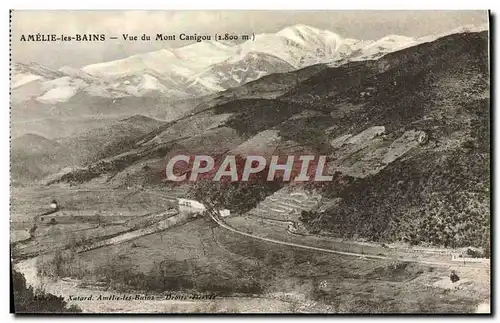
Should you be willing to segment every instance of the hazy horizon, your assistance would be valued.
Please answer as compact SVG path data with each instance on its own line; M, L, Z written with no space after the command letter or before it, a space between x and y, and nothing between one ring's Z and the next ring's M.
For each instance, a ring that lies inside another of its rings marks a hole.
M154 51L164 48L174 48L184 46L194 42L176 40L172 41L128 42L121 40L92 43L64 42L44 43L20 42L21 34L76 34L103 33L107 35L120 36L124 34L140 35L144 33L149 35L179 33L205 33L210 34L228 32L253 34L266 33L274 33L288 26L299 24L332 31L344 37L366 40L377 39L390 34L418 37L445 32L464 25L488 23L488 11L326 11L134 11L103 11L13 11L11 25L11 41L12 57L15 62L34 62L57 69L66 65L79 68L85 65L124 58L136 54Z

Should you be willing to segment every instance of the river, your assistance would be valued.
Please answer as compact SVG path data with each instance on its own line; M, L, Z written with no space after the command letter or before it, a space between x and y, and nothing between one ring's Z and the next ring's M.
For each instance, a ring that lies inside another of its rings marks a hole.
M15 269L23 274L27 284L35 289L40 289L48 293L58 296L62 296L69 305L77 305L84 313L120 313L124 312L131 313L199 312L207 311L208 309L244 312L279 311L288 310L290 303L273 299L254 297L217 297L213 299L201 299L191 300L191 294L183 295L184 299L178 300L166 299L165 294L150 294L146 295L132 292L125 293L89 287L82 287L82 281L71 279L59 279L55 280L47 277L41 277L37 275L36 264L39 256L21 261L15 264ZM84 249L92 249L104 246L117 244L135 239L144 235L164 230L189 220L193 216L189 213L181 212L144 228L122 234L118 236L95 243ZM76 297L88 297L92 296L92 300L72 300Z
M192 300L186 299L180 300L165 299L165 295L154 294L126 293L113 291L79 287L80 281L72 279L60 279L56 280L38 277L36 268L37 256L19 262L14 265L15 269L24 275L27 285L41 289L47 293L63 297L71 305L76 305L85 313L163 313L182 312L186 313L212 311L247 313L268 312L287 312L291 308L291 303L276 299L252 297L218 297L214 299L200 300ZM92 300L70 300L75 297L88 297L92 295ZM107 300L98 299L103 298L112 298ZM186 294L188 299L192 295Z

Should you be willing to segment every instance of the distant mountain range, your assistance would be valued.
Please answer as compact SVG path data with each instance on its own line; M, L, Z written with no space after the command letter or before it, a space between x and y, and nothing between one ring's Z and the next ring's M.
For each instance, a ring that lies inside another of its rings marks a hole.
M178 48L163 49L158 51L136 55L119 60L88 65L80 69L65 66L57 71L35 63L15 63L13 67L12 81L13 101L17 103L32 99L43 104L55 104L68 101L80 92L92 96L110 98L128 97L132 96L139 97L155 95L163 95L175 98L201 96L239 86L269 74L282 73L320 63L328 63L337 65L352 61L376 59L388 53L424 42L433 40L438 36L429 36L420 39L398 35L390 35L374 41L367 41L345 38L333 32L302 25L295 25L284 29L274 34L259 34L253 39L240 44L230 45L214 41L204 41ZM460 30L474 30L485 27L468 26Z
M57 70L34 63L13 63L11 77L11 137L16 137L30 133L53 139L82 134L92 128L102 127L139 113L152 118L169 121L239 98L252 98L273 99L292 89L302 81L322 70L332 67L338 67L350 62L375 60L387 54L434 40L448 34L480 31L488 28L484 25L461 27L442 34L416 38L394 35L389 35L375 41L363 41L344 38L332 32L302 25L285 28L275 34L257 34L255 40L231 45L225 43L205 41L174 49L164 49L154 52L136 55L120 60L89 65L79 69L67 65Z

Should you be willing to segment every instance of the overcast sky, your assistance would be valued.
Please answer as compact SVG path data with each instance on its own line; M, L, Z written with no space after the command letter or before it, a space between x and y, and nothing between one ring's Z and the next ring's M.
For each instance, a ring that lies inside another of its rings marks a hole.
M42 33L66 34L103 33L109 36L120 36L125 33L139 35L144 33L152 36L158 33L173 34L185 33L210 34L227 32L240 33L274 33L287 26L303 24L335 32L344 37L360 39L376 39L389 34L397 34L409 36L423 36L435 33L445 32L457 27L469 24L487 23L487 11L481 11L14 11L12 15L12 55L14 61L23 62L35 62L56 68L66 65L78 67L93 63L118 59L139 53L165 48L183 46L190 43L185 41L147 42L125 42L121 40L110 40L100 43L79 43L75 42L37 43L20 42L20 35Z

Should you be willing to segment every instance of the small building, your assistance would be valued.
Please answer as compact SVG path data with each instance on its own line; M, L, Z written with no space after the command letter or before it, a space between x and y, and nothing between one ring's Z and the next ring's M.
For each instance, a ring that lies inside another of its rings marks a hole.
M226 209L221 209L223 210L219 210L219 215L222 217L228 217L230 214L230 210Z
M57 210L58 208L58 204L56 200L52 200L51 205L50 203L50 208L53 210Z

